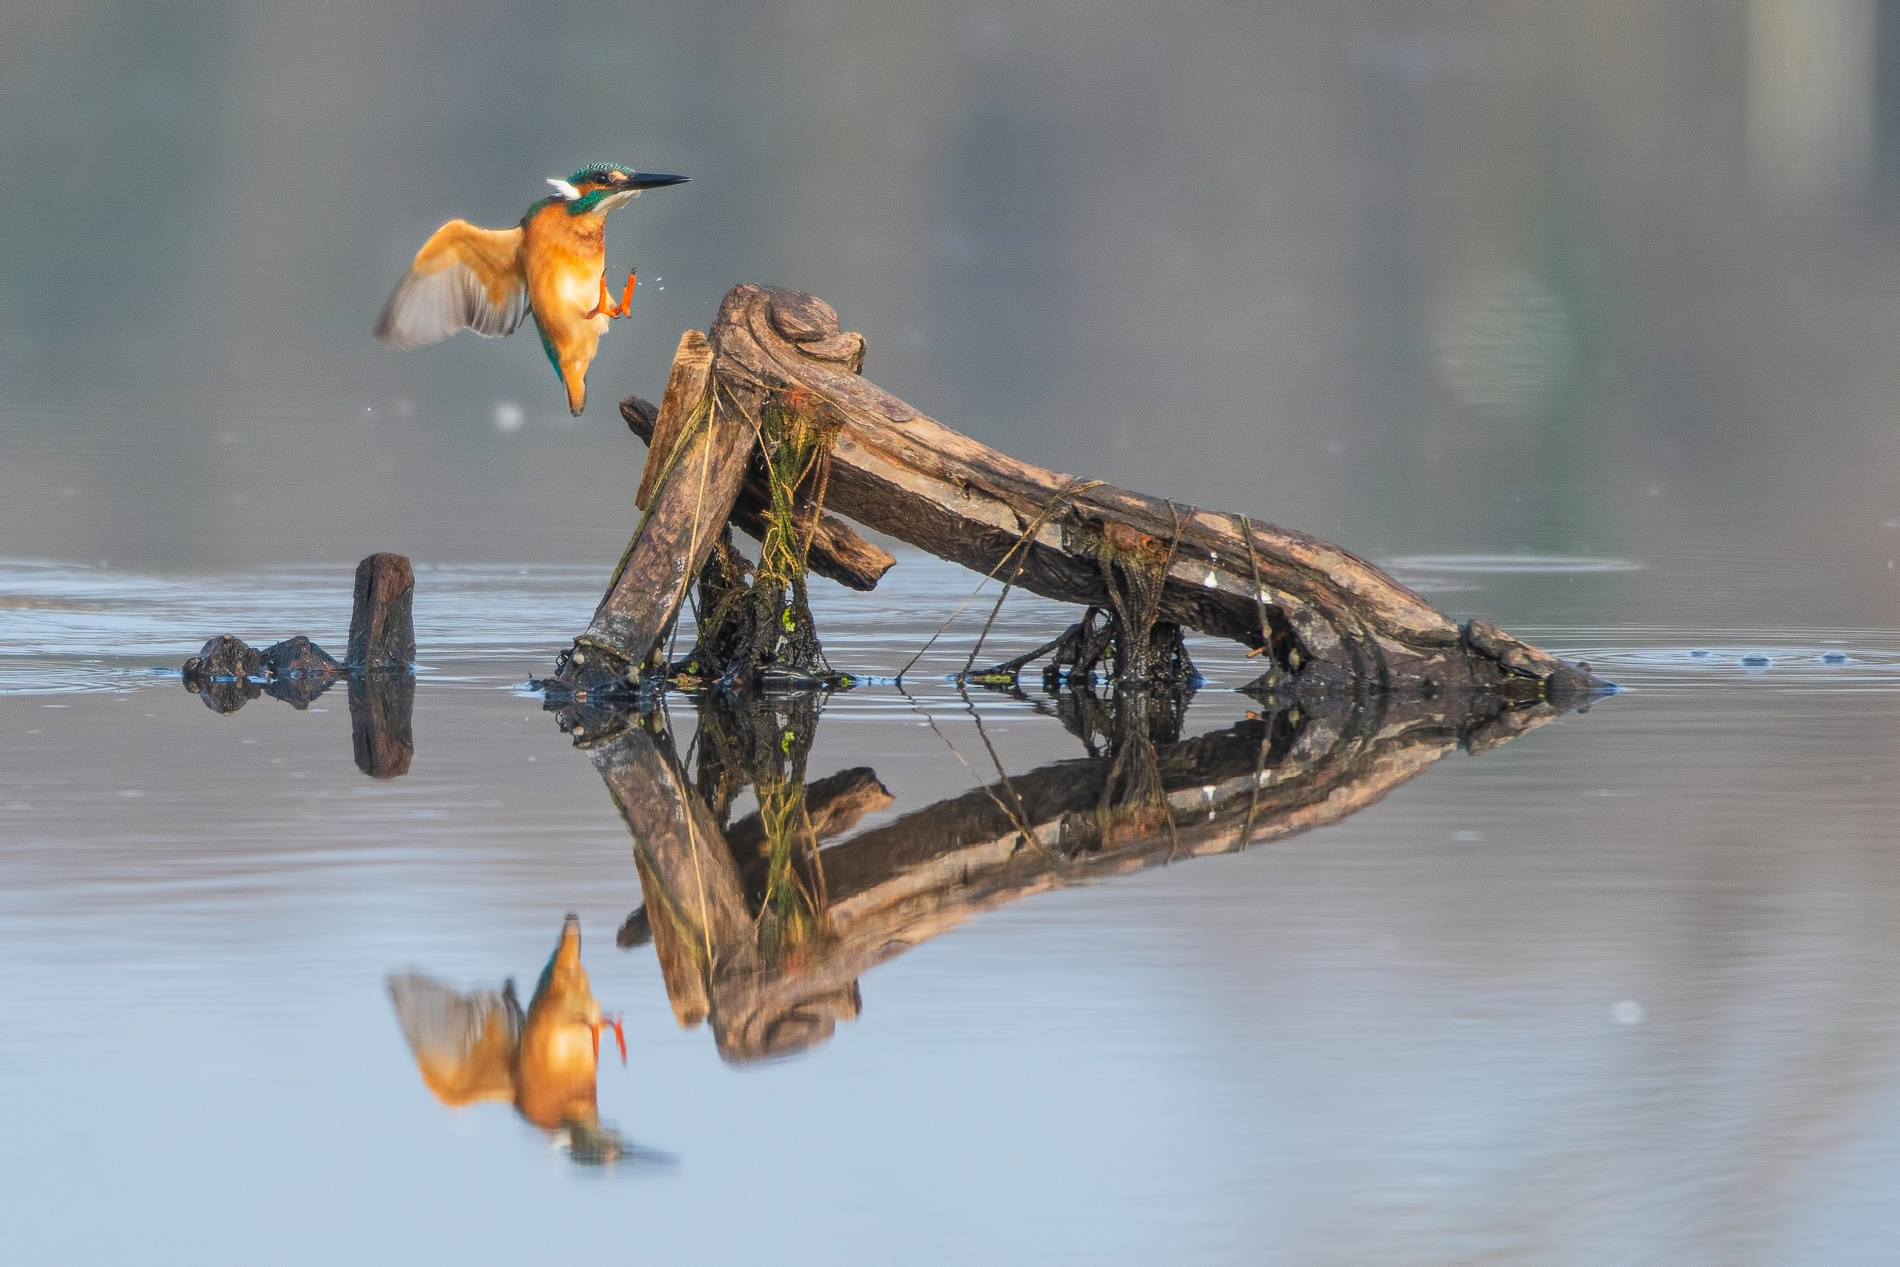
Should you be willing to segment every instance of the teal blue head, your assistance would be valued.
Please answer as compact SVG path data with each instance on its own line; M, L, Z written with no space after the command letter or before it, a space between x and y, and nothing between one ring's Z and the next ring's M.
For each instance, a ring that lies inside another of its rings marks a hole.
M577 215L592 211L608 212L638 196L642 190L685 183L689 178L685 176L637 171L631 167L614 164L592 164L577 170L568 180L552 179L548 180L570 214Z

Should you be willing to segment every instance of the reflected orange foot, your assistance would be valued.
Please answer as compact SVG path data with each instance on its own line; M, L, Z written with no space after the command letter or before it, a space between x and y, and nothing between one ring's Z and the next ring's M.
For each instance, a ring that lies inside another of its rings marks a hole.
M609 1028L613 1030L623 1066L627 1061L627 1050L621 1018L616 1016L604 1017L592 1027L595 1059L598 1063L601 1031Z

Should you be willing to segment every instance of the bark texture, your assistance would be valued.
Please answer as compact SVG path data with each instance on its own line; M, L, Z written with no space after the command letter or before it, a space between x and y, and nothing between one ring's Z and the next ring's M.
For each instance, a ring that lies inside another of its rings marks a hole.
M556 678L576 687L625 681L652 667L707 556L721 536L744 477L756 439L755 424L715 395L705 370L704 339L689 331L682 340L655 425L656 443L640 488L648 500L643 516L590 625L557 669Z
M1235 640L1267 656L1268 678L1296 677L1302 690L1497 691L1518 697L1582 698L1609 685L1479 621L1462 628L1369 562L1321 539L1235 514L1214 512L1025 464L949 429L862 377L865 339L841 329L837 313L821 299L787 290L745 284L731 289L704 341L689 333L674 375L705 373L706 389L755 430L766 407L808 413L835 431L824 506L941 557L1052 599L1149 621L1155 644L1133 642L1114 658L1123 681L1140 675L1170 654L1169 627ZM638 657L662 613L649 607L646 619L590 630ZM650 463L668 460L678 426L673 382L657 415ZM868 568L839 562L852 552L846 544L814 551L814 569L872 580ZM647 587L681 575L676 548L638 578ZM630 400L622 411L638 432L648 407ZM848 543L842 523L826 526L830 541ZM722 449L721 480L737 459Z
M811 544L808 562L812 572L856 591L872 591L887 571L896 563L893 555L859 536L847 523L833 515L820 514ZM751 464L730 517L731 524L758 542L764 539L767 530L766 515L771 502L765 475L755 459ZM621 413L630 430L653 450L667 441L654 439L659 410L639 397L628 397L621 402ZM646 496L646 476L659 465L650 455L643 477L640 497Z
M415 661L416 649L413 622L414 573L408 558L394 553L377 553L360 561L356 573L346 665L352 670L407 670Z

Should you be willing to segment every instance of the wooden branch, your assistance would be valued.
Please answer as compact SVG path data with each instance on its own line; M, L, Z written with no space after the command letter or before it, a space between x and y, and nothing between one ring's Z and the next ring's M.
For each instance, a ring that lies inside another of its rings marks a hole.
M1304 686L1422 692L1475 688L1528 697L1582 698L1609 685L1487 626L1459 627L1372 564L1336 546L1301 533L1055 473L1008 457L943 426L861 377L865 345L861 335L842 331L835 310L816 297L744 284L731 289L708 335L713 388L753 420L767 400L815 400L841 430L833 447L826 505L853 519L957 563L1059 601L1102 607L1110 605L1103 560L1137 553L1165 569L1159 619L1271 652Z
M654 430L666 447L652 450L641 488L648 500L644 515L587 630L580 635L559 676L576 684L621 681L645 668L669 635L689 590L730 515L756 442L756 424L728 403L721 405L704 371L703 341L690 332L682 340Z
M862 539L848 524L832 515L822 514L808 555L808 567L815 573L854 590L869 592L895 563L894 555ZM765 476L755 459L742 486L730 522L755 540L763 540L767 527L766 514L771 500ZM652 437L660 411L640 397L628 397L621 402L621 413L632 433L649 444L650 452L656 446ZM642 492L647 478L660 464L649 460L643 473Z

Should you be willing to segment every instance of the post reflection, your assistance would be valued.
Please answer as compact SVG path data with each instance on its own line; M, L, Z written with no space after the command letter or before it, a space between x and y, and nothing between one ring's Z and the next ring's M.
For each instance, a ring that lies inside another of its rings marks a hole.
M862 1010L858 979L871 968L985 911L1043 891L1276 840L1340 820L1376 802L1453 750L1484 751L1541 725L1561 711L1548 703L1513 704L1488 696L1359 699L1320 706L1276 699L1236 726L1179 740L1183 701L1144 691L1101 698L1070 689L1051 707L1089 753L1012 776L846 837L866 813L887 807L891 798L869 768L849 769L807 784L804 765L817 724L818 697L744 700L712 692L700 700L697 777L689 780L661 711L614 714L599 707L565 713L563 723L589 753L630 831L645 904L621 929L622 946L652 941L675 1017L683 1027L709 1022L720 1055L733 1064L784 1056L817 1047ZM734 824L726 822L734 797L749 781L761 811Z
M601 1166L623 1160L663 1160L662 1155L638 1148L600 1119L597 1104L597 1069L601 1032L611 1029L624 1064L627 1053L619 1019L603 1016L581 961L579 920L571 913L524 1013L511 978L500 989L462 993L436 979L416 973L393 974L386 983L400 1023L425 1085L443 1104L457 1108L488 1101L510 1101L522 1118L551 1135L577 1163Z

